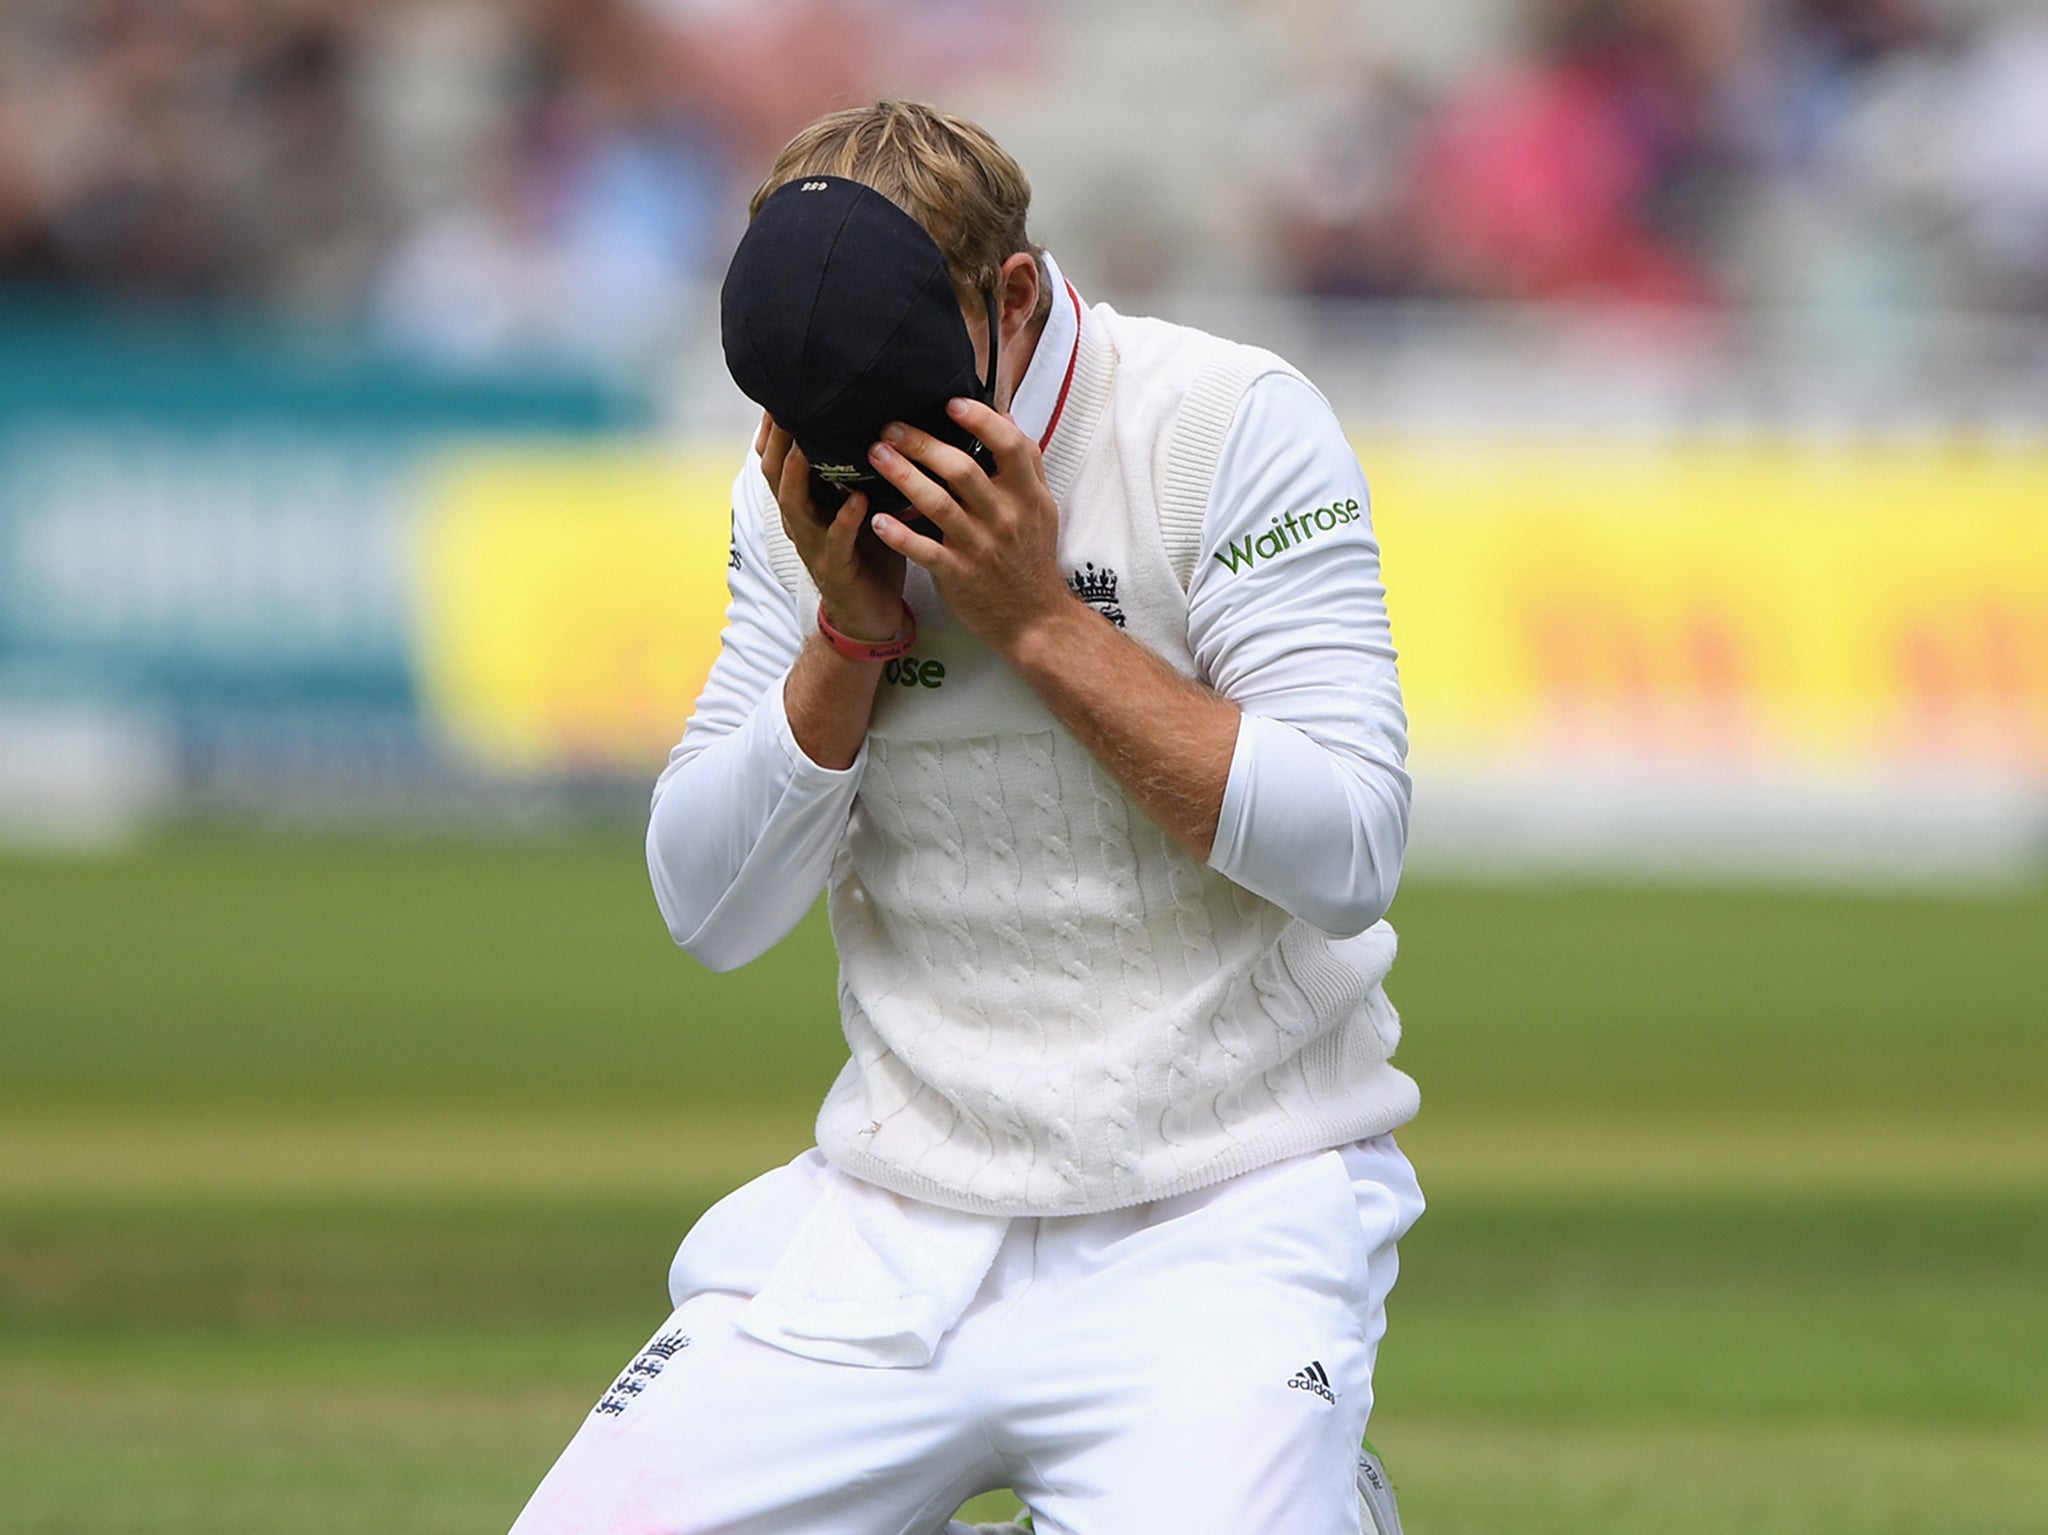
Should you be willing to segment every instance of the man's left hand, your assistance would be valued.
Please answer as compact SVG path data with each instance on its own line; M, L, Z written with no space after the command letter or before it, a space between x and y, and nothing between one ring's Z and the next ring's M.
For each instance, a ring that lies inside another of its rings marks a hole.
M877 470L906 496L915 512L931 519L944 533L944 543L919 535L898 518L878 513L871 523L876 537L930 573L951 611L996 653L1012 658L1043 621L1060 614L1073 600L1057 564L1058 511L1044 474L1039 447L1009 419L977 401L956 398L947 406L950 417L988 447L996 467L993 477L965 452L913 428L892 422L869 455ZM940 478L942 485L919 470L919 464Z

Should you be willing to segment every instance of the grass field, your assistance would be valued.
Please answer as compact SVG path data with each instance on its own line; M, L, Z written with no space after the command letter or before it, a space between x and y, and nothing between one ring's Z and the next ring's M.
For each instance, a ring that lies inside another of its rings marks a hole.
M706 975L668 946L630 839L523 849L183 842L104 862L0 862L0 1530L52 1535L303 1535L501 1531L610 1374L661 1317L666 1256L695 1213L729 1185L804 1145L810 1111L839 1062L826 939L814 921L768 960L728 978ZM1405 1135L1434 1206L1405 1248L1374 1433L1394 1467L1411 1535L2040 1535L2048 1515L2048 894L1931 899L1773 892L1414 885L1401 895L1396 986L1426 1113Z

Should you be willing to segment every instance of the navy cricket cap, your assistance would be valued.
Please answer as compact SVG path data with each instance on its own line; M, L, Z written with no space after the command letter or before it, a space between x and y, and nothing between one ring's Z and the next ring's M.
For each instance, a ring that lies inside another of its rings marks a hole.
M973 348L945 256L924 228L884 195L858 182L819 175L788 182L766 198L738 245L721 290L721 333L727 366L738 387L790 432L812 466L812 497L821 510L834 511L853 490L867 493L871 511L901 512L905 497L872 467L867 454L885 424L899 420L966 450L988 465L983 446L946 414L947 401L960 395L992 403L995 358L991 356L987 381L977 376ZM996 337L994 294L989 295L991 351Z

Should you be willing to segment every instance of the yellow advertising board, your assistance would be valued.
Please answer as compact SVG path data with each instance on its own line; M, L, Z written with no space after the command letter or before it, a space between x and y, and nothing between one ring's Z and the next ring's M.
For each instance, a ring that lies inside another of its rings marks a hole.
M1364 443L1417 748L1433 757L1565 756L1822 765L1968 762L2048 771L2048 448L1719 444L1573 446L1461 442L1454 445Z
M1971 763L2048 776L2048 446L1563 443L1454 440L1358 443L1370 476L1417 755L1442 762L1596 757L1633 763L1724 761L1750 768ZM724 600L729 487L740 446L679 452L613 447L476 449L450 458L431 480L419 548L421 676L428 704L456 739L493 761L541 769L651 767L678 736L716 648Z
M725 596L729 488L739 452L678 454L615 444L584 447L482 446L450 455L428 478L417 549L419 682L430 713L460 746L503 767L541 771L636 768L659 763L680 734L718 648Z

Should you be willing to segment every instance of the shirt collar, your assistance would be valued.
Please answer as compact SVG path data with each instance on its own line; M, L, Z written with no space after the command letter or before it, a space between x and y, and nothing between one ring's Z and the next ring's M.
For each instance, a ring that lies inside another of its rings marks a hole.
M1049 252L1043 257L1052 297L1050 311L1030 362L1012 400L1009 414L1017 426L1034 440L1044 440L1063 401L1079 342L1080 321L1078 302Z

